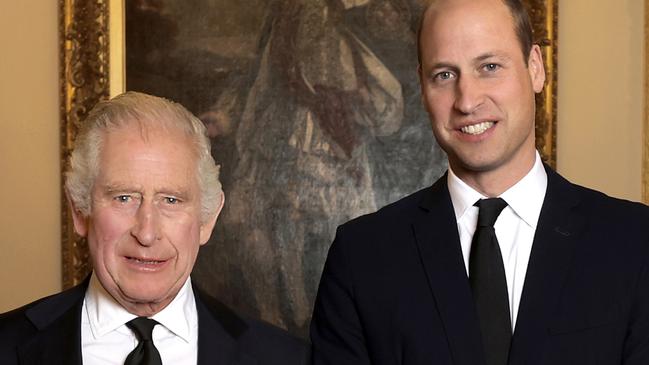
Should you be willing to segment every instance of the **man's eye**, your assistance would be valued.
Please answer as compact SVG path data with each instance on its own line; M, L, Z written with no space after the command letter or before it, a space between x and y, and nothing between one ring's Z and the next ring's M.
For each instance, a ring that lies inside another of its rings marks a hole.
M118 195L113 199L121 203L126 203L132 200L132 197L129 195Z
M435 75L435 79L445 81L443 80L448 80L453 78L453 74L451 72L447 71L443 71L443 72L438 73Z
M485 65L484 64L483 68L485 71L489 71L491 72L495 71L501 67L497 64L493 63L490 63Z
M179 199L178 199L174 197L166 197L164 198L166 203L169 204L173 205L179 203Z

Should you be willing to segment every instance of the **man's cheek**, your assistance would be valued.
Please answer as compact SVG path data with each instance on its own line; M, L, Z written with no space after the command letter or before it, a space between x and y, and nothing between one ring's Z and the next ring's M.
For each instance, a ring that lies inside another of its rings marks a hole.
M109 212L98 212L95 222L94 221L97 235L97 238L103 241L112 241L124 235L129 233L133 225L133 220L129 217L122 215Z

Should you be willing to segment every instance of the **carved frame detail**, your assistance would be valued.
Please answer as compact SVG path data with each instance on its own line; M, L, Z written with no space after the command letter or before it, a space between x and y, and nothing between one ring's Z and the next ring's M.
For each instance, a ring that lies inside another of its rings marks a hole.
M60 96L61 130L60 134L61 164L63 172L67 169L69 157L80 122L84 120L91 108L100 100L107 99L109 95L108 34L108 0L59 0L60 64ZM81 282L89 272L88 249L85 240L77 236L74 232L71 213L65 197L62 174L61 182L62 190L62 281L65 289Z
M556 128L557 102L556 98L557 90L557 80L558 20L558 0L528 0L527 4L533 27L535 42L541 46L546 69L546 84L543 92L536 96L537 107L536 112L536 145L544 161L556 169L557 158L556 153Z

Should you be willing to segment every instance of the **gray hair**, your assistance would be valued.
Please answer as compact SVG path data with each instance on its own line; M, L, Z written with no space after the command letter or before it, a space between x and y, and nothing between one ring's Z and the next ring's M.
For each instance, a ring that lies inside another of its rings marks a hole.
M163 98L136 92L126 92L108 101L100 102L92 109L80 128L71 155L69 167L65 174L65 188L73 204L85 216L89 216L91 209L91 196L94 183L99 171L99 160L105 133L132 124L139 125L140 129L153 128L182 132L192 139L197 157L197 176L201 192L201 219L203 223L216 213L223 193L219 177L219 169L211 155L210 141L206 134L206 129L202 122L180 104Z

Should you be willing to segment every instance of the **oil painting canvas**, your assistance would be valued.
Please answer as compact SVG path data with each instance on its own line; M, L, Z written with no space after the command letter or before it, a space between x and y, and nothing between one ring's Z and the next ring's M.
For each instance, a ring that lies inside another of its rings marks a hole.
M193 276L200 286L245 314L266 320L301 336L306 336L317 284L336 226L431 184L445 169L445 157L434 141L418 94L416 30L420 4L411 0L217 0L142 0L126 2L126 88L168 97L183 104L204 121L213 145L213 155L220 167L227 202L209 244L203 247Z

